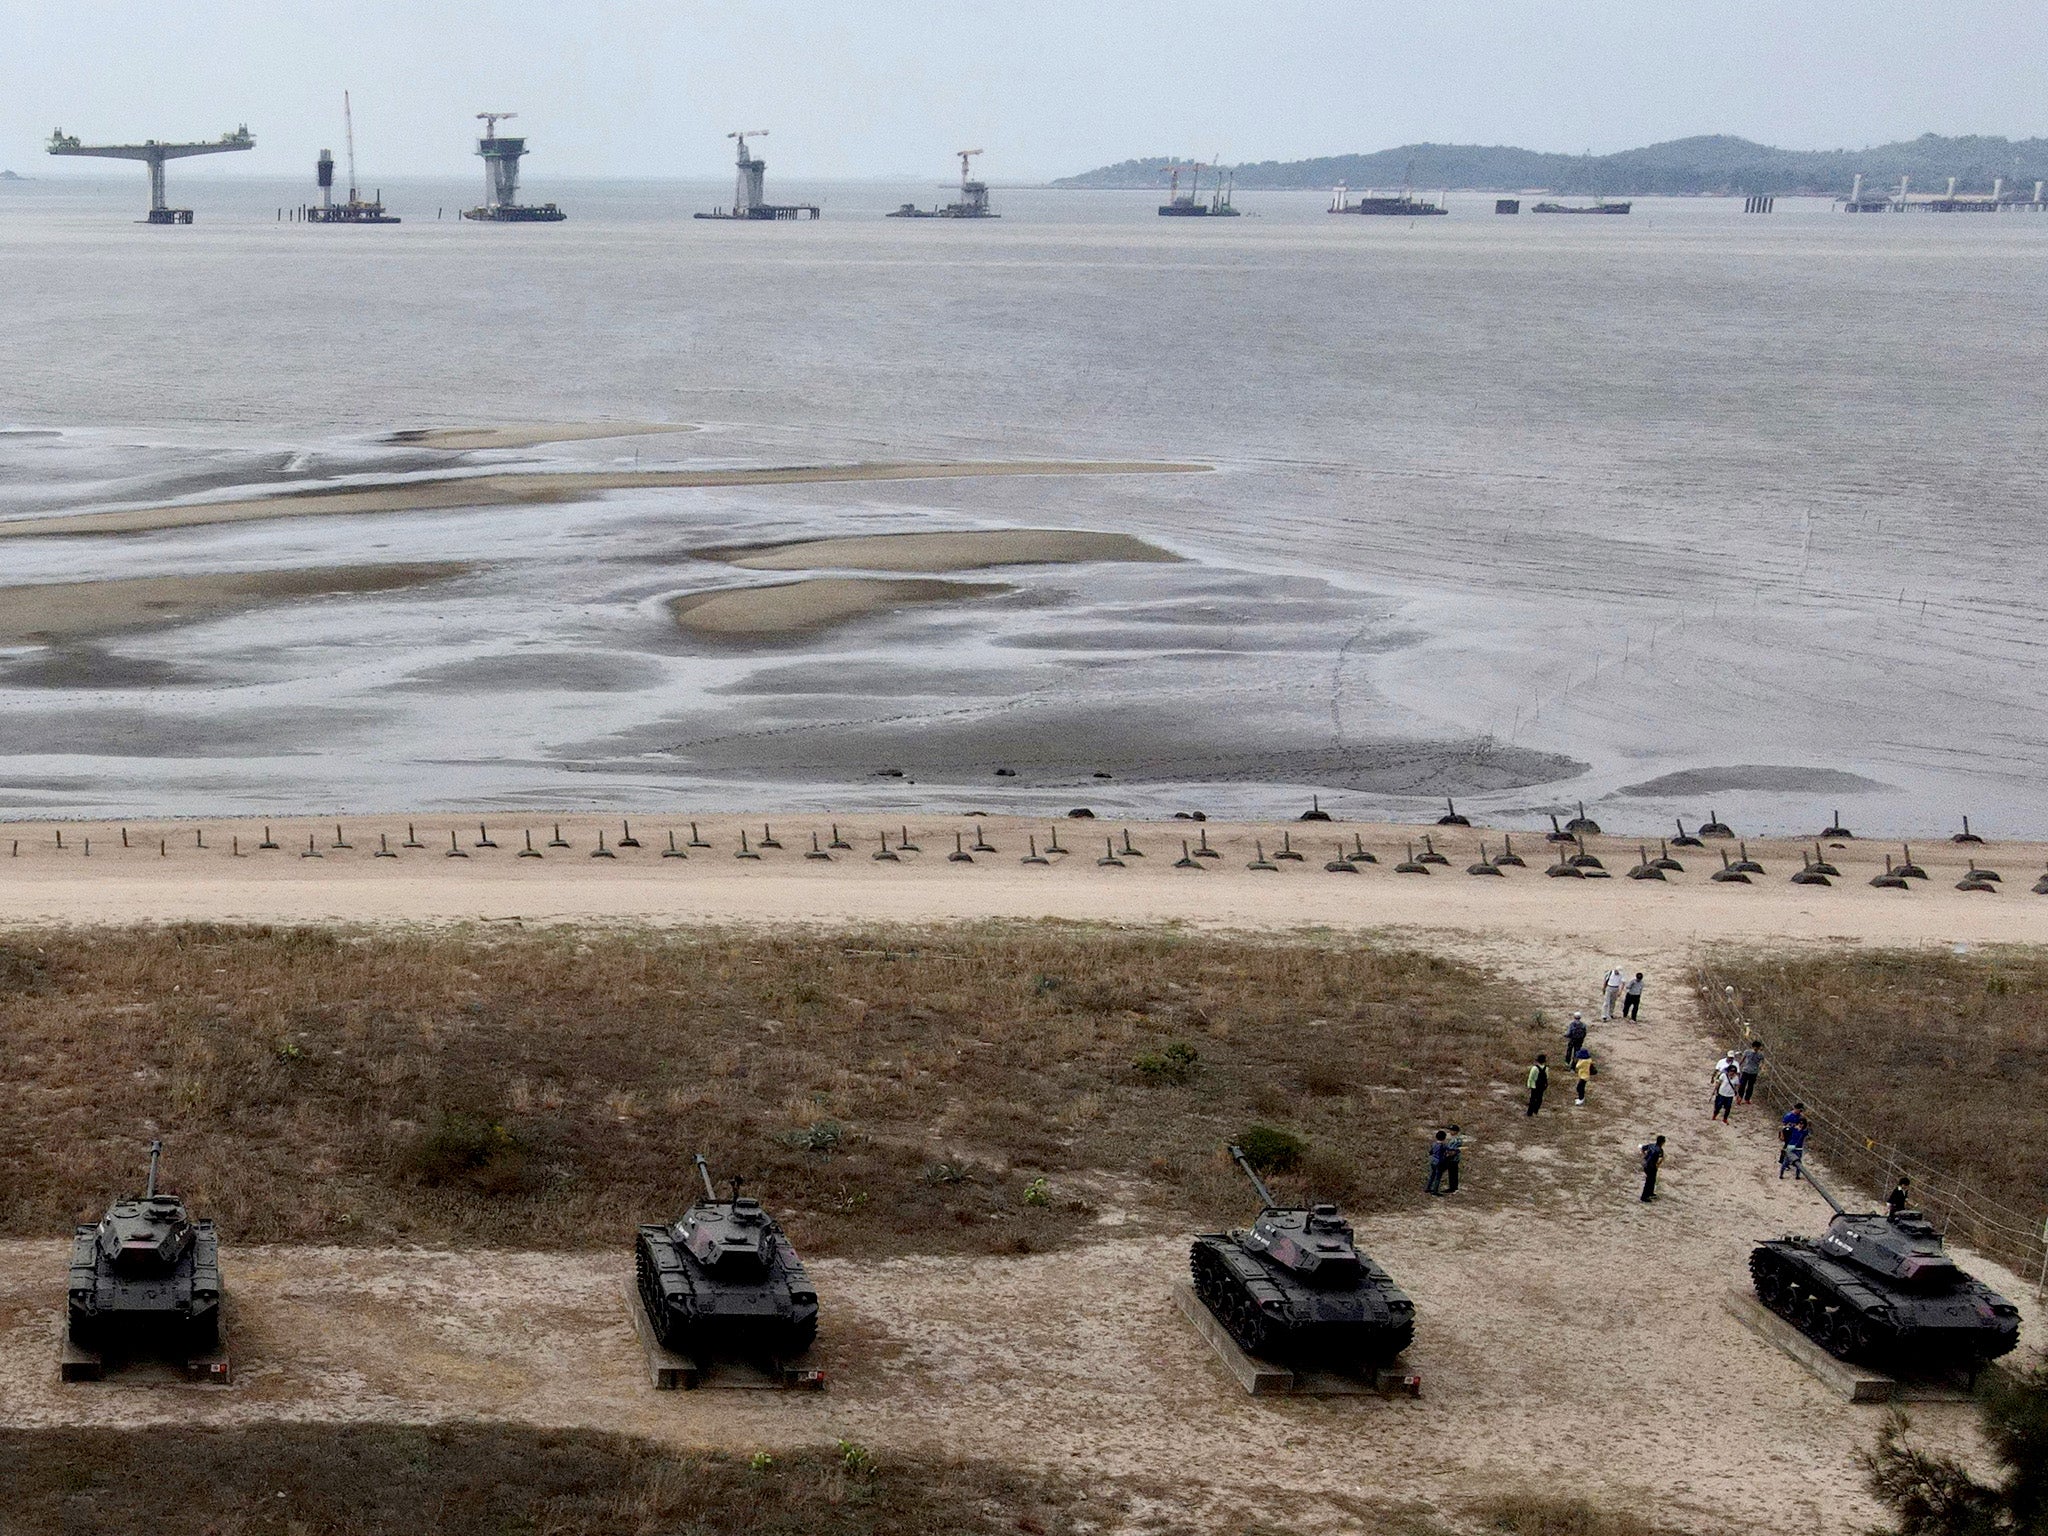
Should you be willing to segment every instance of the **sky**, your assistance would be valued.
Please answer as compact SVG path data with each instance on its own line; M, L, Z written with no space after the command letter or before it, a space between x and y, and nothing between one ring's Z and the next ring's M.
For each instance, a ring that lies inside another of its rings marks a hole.
M1149 153L1243 161L1368 151L1426 139L1593 153L1718 131L1790 148L1852 148L1931 132L2036 136L2048 131L2037 66L2048 53L2048 7L2019 0L1846 0L1769 4L1748 0L1523 0L1090 0L496 0L365 0L155 3L0 0L0 166L31 175L110 174L110 163L48 159L42 146L54 126L94 141L209 138L246 121L259 141L255 152L181 166L180 174L297 174L323 146L341 150L341 92L354 92L358 155L366 178L469 173L479 110L512 110L531 143L529 175L710 177L728 174L730 129L771 129L761 149L776 176L842 178L956 175L953 150L983 147L979 172L995 183L1042 180Z

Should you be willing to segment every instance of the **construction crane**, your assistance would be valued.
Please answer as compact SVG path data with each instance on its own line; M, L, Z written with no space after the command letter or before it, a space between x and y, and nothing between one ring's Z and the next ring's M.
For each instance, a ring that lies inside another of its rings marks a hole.
M517 116L516 112L481 112L476 115L478 119L486 121L487 125L486 139L496 138L496 124L502 120L509 120Z
M55 129L47 147L50 155L127 159L143 161L150 169L151 205L146 222L153 224L192 224L193 210L172 208L166 205L164 167L168 160L201 155L248 150L256 144L246 124L214 141L177 143L149 140L140 144L86 145L76 136Z

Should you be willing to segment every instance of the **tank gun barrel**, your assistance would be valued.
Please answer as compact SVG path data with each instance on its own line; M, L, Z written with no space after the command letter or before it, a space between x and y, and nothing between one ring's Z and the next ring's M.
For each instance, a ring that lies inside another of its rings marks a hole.
M150 1146L150 1164L145 1194L145 1198L154 1198L157 1192L158 1174L162 1148L162 1140L153 1140Z
M718 1197L709 1171L707 1159L701 1153L694 1155L693 1160L701 1177L709 1199L715 1203Z
M1240 1146L1232 1143L1228 1149L1231 1156L1250 1181L1258 1194L1265 1208L1275 1208L1277 1203Z
M1805 1172L1805 1181L1832 1209L1837 1216L1845 1216L1849 1213L1843 1204L1819 1181L1809 1172Z

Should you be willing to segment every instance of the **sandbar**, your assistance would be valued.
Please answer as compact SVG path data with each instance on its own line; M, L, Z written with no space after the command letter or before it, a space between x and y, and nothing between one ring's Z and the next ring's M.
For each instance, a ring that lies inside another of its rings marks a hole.
M0 644L56 643L218 617L294 598L387 592L470 574L476 568L466 563L408 563L329 568L293 569L0 586Z
M41 516L0 522L0 538L122 534L292 517L353 515L565 502L585 499L610 490L738 487L970 478L1199 473L1211 468L1203 464L1132 461L961 461L957 462L887 462L846 465L692 470L504 473L357 487L332 487L218 501Z
M1123 534L1054 529L997 529L867 535L696 551L699 558L720 560L742 568L760 570L851 568L903 572L950 572L1017 564L1051 564L1097 562L1176 562L1181 558L1145 541Z
M408 429L393 432L383 440L386 444L424 447L452 451L523 448L554 443L691 432L699 429L690 424L618 422L508 424L490 427L463 427Z
M699 634L732 638L772 637L813 631L903 607L1001 595L1015 589L1001 583L971 583L921 579L825 578L691 594L671 600L670 609L680 628Z

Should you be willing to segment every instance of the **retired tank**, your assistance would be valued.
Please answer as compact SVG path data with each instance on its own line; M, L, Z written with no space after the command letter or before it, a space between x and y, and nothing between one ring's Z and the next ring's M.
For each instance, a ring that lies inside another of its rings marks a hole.
M673 1224L640 1226L636 1246L637 1287L648 1317L662 1346L693 1358L734 1357L784 1361L802 1355L816 1338L818 1299L795 1249L757 1199L740 1195L741 1179L733 1179L730 1199L720 1200L704 1156L693 1158L707 1195Z
M1189 1256L1196 1295L1243 1349L1257 1357L1313 1368L1355 1370L1386 1363L1408 1346L1414 1335L1414 1304L1385 1271L1355 1246L1352 1227L1331 1203L1287 1208L1276 1202L1240 1147L1228 1149L1260 1197L1261 1210L1252 1228L1196 1237Z
M1751 1254L1750 1269L1758 1298L1839 1358L1906 1372L1963 1371L1973 1379L1984 1364L2016 1348L2020 1317L2014 1304L1960 1269L1945 1250L1942 1236L1918 1210L1851 1212L1809 1173L1806 1181L1836 1213L1824 1234L1816 1239L1790 1236L1758 1245Z
M211 1220L193 1220L179 1196L158 1192L162 1141L151 1142L147 1185L142 1195L117 1198L97 1225L76 1227L68 1283L68 1329L71 1340L83 1350L202 1355L217 1347L220 1335L222 1287L216 1234Z

